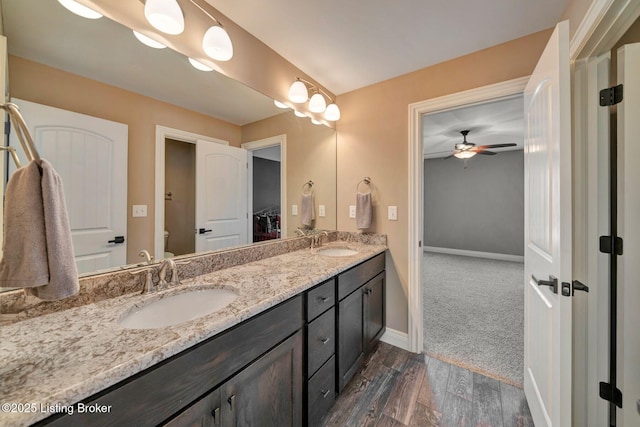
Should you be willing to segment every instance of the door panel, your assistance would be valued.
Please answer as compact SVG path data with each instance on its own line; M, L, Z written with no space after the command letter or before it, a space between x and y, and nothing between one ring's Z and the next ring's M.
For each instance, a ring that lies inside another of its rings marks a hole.
M561 281L571 281L571 173L569 44L568 21L557 25L526 87L524 100L526 128L525 147L525 361L524 388L536 426L571 426L571 347L572 339L571 298L561 295ZM558 292L554 293L550 286L541 286L540 280L548 281L552 276L558 279Z
M127 204L127 159L128 129L126 125L22 100L14 99L27 123L41 157L49 161L61 177L64 187L66 205L68 210L78 273L90 272L126 264L126 242L119 244L107 243L116 236L126 236ZM25 164L26 158L12 128L10 140L20 155Z

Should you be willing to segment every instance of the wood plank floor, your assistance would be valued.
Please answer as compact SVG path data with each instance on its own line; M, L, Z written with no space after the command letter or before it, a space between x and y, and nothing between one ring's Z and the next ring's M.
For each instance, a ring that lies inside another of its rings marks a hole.
M422 354L414 354L381 342L338 398L332 410L324 419L323 426L398 426L443 427L464 426L487 427L534 427L523 391L513 386Z

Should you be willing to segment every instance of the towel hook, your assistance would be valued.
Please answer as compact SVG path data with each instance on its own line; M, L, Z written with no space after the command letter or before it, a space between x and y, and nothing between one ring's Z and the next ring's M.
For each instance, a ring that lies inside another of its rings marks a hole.
M13 160L15 164L18 169L22 167L21 163L14 147L12 147L0 146L0 150L3 151L8 151L12 157Z
M310 180L303 184L302 189L302 194L305 195L311 195L313 192L313 188L314 184L312 180ZM309 193L305 193L305 188L308 187Z
M15 131L26 155L29 161L34 160L41 160L29 131L28 127L21 114L17 105L13 103L0 104L0 108L4 109L9 115L14 125ZM15 158L12 152L12 156Z
M360 185L364 183L366 185L367 185L369 190L368 193L362 193L365 194L370 194L372 191L371 177L365 177L360 181L359 181L356 187L356 192L359 192L359 189Z

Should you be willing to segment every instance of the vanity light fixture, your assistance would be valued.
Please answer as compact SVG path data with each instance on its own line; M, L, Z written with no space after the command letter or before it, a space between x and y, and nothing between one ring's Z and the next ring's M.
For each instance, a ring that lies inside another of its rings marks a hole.
M103 15L86 6L81 4L74 0L57 0L60 4L70 11L82 17L90 19L100 19Z
M208 56L217 61L229 61L233 56L233 46L230 37L220 22L220 21L215 18L204 8L193 0L189 1L197 7L212 20L214 21L215 25L211 26L204 34L202 42L202 47L204 51Z
M212 71L214 69L206 65L201 62L190 57L188 59L191 65L198 70L207 72Z
M324 113L324 118L329 121L336 121L340 119L340 112L339 108L327 93L312 83L298 77L291 85L289 91L289 99L295 103L305 103L308 99L309 89L311 89L315 92L309 101L309 111L316 113ZM326 99L330 101L328 107Z
M311 118L311 122L315 125L320 125L323 123L313 118Z
M145 35L134 30L133 29L133 33L136 38L142 43L149 47L157 49L163 49L167 46Z
M294 114L298 117L302 118L306 118L307 117L306 114L299 112L295 110L294 109Z
M184 16L177 0L145 0L144 15L148 22L155 28L164 33L174 35L181 34L184 30Z
M277 100L274 100L274 105L279 108L284 109L288 109L289 107L288 105L281 102Z

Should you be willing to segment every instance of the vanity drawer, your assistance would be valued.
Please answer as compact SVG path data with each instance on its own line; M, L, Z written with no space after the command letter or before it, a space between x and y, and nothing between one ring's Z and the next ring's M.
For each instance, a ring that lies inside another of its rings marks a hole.
M307 291L306 298L306 318L309 322L325 311L333 306L335 302L335 278L333 278L317 286L311 290Z
M360 264L345 272L338 275L338 287L337 285L338 300L341 300L381 272L385 269L385 254L382 253Z
M335 352L335 309L333 307L315 320L307 325L307 353L308 357L307 374L307 378L311 377Z
M319 425L321 420L328 412L333 405L336 397L335 389L335 356L332 356L320 370L308 381L307 394L307 423L309 427Z

